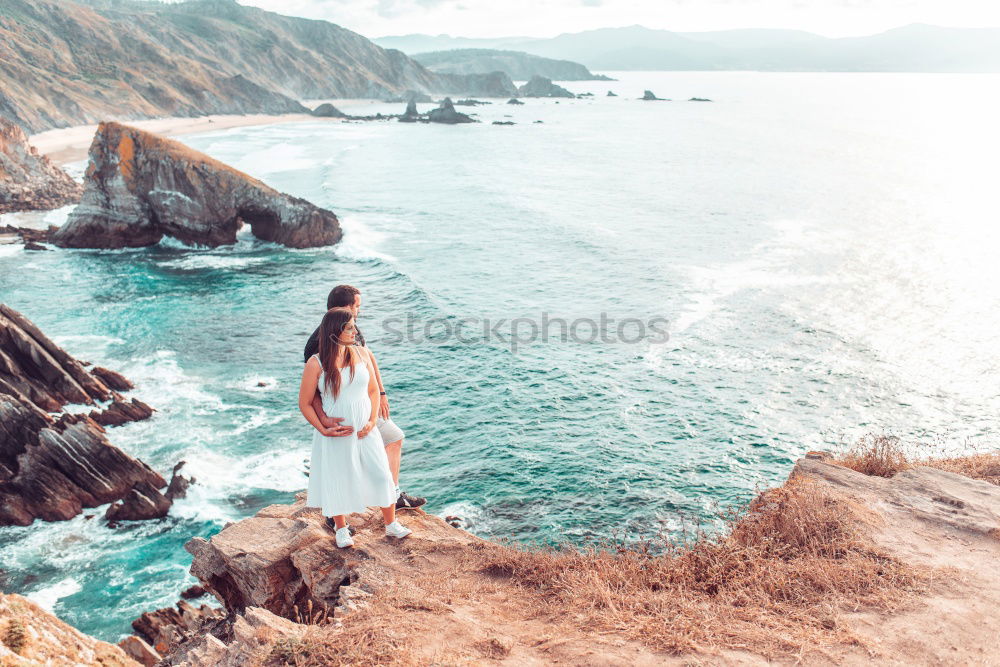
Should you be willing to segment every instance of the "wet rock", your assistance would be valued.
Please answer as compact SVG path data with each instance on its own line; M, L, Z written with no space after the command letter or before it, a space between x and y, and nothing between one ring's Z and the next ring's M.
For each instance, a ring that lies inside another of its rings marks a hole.
M91 146L84 193L80 203L63 226L50 238L55 245L76 248L121 248L153 245L167 235L186 243L213 247L235 243L237 231L246 222L257 238L297 248L332 245L341 239L341 230L335 214L301 199L283 194L239 171L177 142L136 128L113 122L100 123Z
M492 104L492 102L476 100L477 99L460 99L453 102L454 106L474 106L487 105Z
M195 478L188 478L179 474L179 471L187 462L182 460L175 465L172 471L172 476L165 495L168 499L172 501L176 499L186 497L186 492L190 485L196 482Z
M610 90L608 90L606 96L609 97L617 97L617 94Z
M689 99L689 101L698 102L712 102L712 100L707 98L705 98L693 97Z
M187 600L198 598L203 596L208 593L201 585L195 585L184 590L181 594L181 598Z
M410 100L407 104L404 114L399 118L399 122L416 122L421 120L421 116L417 110L415 100Z
M31 242L27 242L24 246L25 250L32 251L47 251L51 250L51 249L37 243Z
M119 395L106 410L98 411L91 411L90 416L94 421L103 426L118 426L126 423L145 420L152 416L154 410L147 404L135 398L127 401Z
M90 371L91 374L99 378L110 388L116 391L128 391L134 388L133 383L119 373L99 366L94 366Z
M44 210L57 208L78 202L82 193L82 186L30 145L23 130L8 119L0 117L0 213L27 210Z
M508 126L515 125L516 123L512 121L493 121L492 124L495 125Z
M429 122L448 124L470 123L475 122L470 116L456 111L450 98L446 97L437 109L433 109L428 114L428 118Z
M516 98L512 98L508 100L507 104L512 105L524 105L525 103Z
M105 513L105 517L113 528L120 520L145 520L166 517L172 502L158 490L158 488L147 482L142 481L135 484L120 502L110 505Z
M518 95L522 97L549 97L576 98L575 94L553 83L551 79L535 75L527 83L518 88Z
M645 90L643 96L640 100L647 101L669 101L668 99L662 98L657 97L653 92L649 90Z

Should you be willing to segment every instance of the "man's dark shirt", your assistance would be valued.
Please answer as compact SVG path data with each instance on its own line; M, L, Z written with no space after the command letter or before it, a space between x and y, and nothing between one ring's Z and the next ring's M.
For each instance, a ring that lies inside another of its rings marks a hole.
M319 339L320 329L318 326L317 328L310 337L307 342L304 351L304 362L308 361L310 357L319 352ZM355 331L355 344L361 346L365 346L365 340L363 335L360 330L356 328Z

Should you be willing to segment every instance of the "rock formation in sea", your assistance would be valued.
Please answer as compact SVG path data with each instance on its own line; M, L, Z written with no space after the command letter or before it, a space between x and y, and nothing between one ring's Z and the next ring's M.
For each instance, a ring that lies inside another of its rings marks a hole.
M608 90L606 96L609 97L617 97L617 94L610 90Z
M642 98L639 98L644 101L670 101L665 98L660 98L656 96L653 92L649 90L645 90Z
M576 98L575 94L564 88L553 83L551 79L535 75L526 83L518 88L517 94L522 97L549 97Z
M119 373L99 367L89 369L54 343L20 313L0 303L0 525L29 525L37 518L49 521L68 520L88 508L126 498L125 508L112 511L116 520L164 516L171 500L158 491L168 483L148 465L111 445L101 424L117 424L149 418L152 408L135 398L128 400L118 392L132 387ZM91 415L60 413L67 404L94 405ZM176 495L180 495L189 479L171 480ZM143 506L149 501L158 507L154 514ZM142 499L129 499L138 493Z
M399 117L398 121L410 123L417 122L423 120L416 107L416 103L414 100L410 100L407 104L404 114Z
M441 103L439 107L430 111L427 115L430 122L447 124L470 123L477 122L468 115L456 111L451 99L446 97Z
M506 126L511 126L516 124L515 122L511 121L493 121L492 123L493 125Z
M187 243L213 247L235 243L238 229L246 222L257 238L297 248L331 245L340 240L342 232L335 214L299 198L281 193L253 178L178 142L132 127L113 122L100 123L90 148L90 162L86 174L83 198L66 222L50 239L56 245L73 248L117 248L150 246L167 236Z
M524 102L516 98L510 98L507 102L507 104L512 105L524 105Z
M477 99L468 98L466 99L462 99L456 100L452 103L456 106L473 106L489 105L493 102L485 101L477 100Z
M698 102L712 102L712 100L707 98L693 97L689 99L689 101Z
M78 202L84 189L64 171L50 162L48 158L39 154L35 148L30 146L23 130L12 122L0 116L0 214L15 211L52 209Z
M349 118L349 116L335 107L333 104L327 103L322 103L311 111L311 115L318 117Z

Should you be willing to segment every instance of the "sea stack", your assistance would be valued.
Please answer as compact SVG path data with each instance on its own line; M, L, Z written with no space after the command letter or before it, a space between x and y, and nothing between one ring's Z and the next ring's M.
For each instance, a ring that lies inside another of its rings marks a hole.
M331 245L340 240L342 233L335 214L301 199L281 193L252 177L176 141L115 122L100 123L91 146L84 193L80 204L50 240L58 246L74 248L117 248L150 246L169 236L186 243L213 247L235 243L237 231L243 223L248 224L256 238L298 248Z
M643 96L640 100L647 101L669 101L668 99L662 98L657 97L653 92L649 90L645 90Z
M27 210L47 210L78 202L84 189L65 172L50 162L47 157L39 155L36 149L30 146L23 129L4 118L0 117L0 213Z
M428 114L428 118L430 122L448 124L469 123L476 122L470 116L456 111L450 97L446 97L437 109L433 109Z
M551 97L576 98L575 94L553 83L551 79L536 75L532 77L529 81L518 89L518 95L522 97Z

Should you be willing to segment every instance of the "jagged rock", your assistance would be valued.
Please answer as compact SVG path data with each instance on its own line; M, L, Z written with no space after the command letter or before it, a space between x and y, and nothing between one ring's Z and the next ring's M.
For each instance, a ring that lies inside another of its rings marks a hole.
M25 317L4 304L0 304L0 525L29 525L37 518L50 521L70 519L80 513L83 507L93 507L118 500L131 493L136 484L145 484L157 489L167 485L162 477L142 462L109 444L102 426L87 416L64 414L57 418L47 413L60 411L67 403L93 404L97 400L116 399L111 408L98 414L111 417L109 424L148 416L152 409L137 400L127 403L104 383L99 372L87 372L82 363L57 346ZM129 382L108 370L104 375L120 386Z
M201 597L207 593L203 586L198 585L194 585L185 590L181 594L181 598L187 600L196 598Z
M90 370L91 374L99 378L110 388L116 391L128 391L134 388L133 383L119 373L99 366L95 366Z
M507 104L512 105L524 105L525 103L516 98L512 98L507 101Z
M594 94L590 92L584 92L586 93L581 93L576 95L577 99L584 98L594 97Z
M416 107L416 103L414 100L410 100L407 104L404 114L399 118L399 122L416 122L422 119Z
M225 641L214 634L206 633L194 636L188 641L178 646L161 664L165 666L192 667L244 667L251 664L260 664L260 657L269 653L269 649L279 640L300 640L310 626L281 618L262 608L250 607L242 614L236 614L222 627L215 630L225 637Z
M171 505L171 501L154 486L142 480L134 485L120 502L110 505L106 511L105 517L112 526L123 520L147 520L166 516Z
M134 635L131 635L118 642L118 645L129 657L147 667L151 667L162 659L159 653L148 644L140 638Z
M126 401L120 397L115 399L107 409L100 411L91 411L90 416L94 421L103 426L118 426L126 423L148 419L154 411L151 407L136 398Z
M617 94L610 90L608 90L606 96L609 97L617 97Z
M37 149L29 145L26 135L22 129L9 120L0 116L0 214L13 211L53 209L79 201L83 188L64 171L50 162L48 158L38 154Z
M475 122L470 116L456 111L450 98L446 97L437 109L431 110L428 114L428 118L430 122L447 124L470 123Z
M70 215L67 221L50 239L61 247L90 248L142 247L157 243L166 235L186 243L216 246L235 243L237 230L245 221L257 238L299 248L334 244L341 238L341 229L335 215L304 200L280 193L255 179L176 141L115 122L100 123L91 146L84 193L80 204Z
M518 89L518 95L522 97L551 97L576 98L575 94L553 83L551 79L536 75Z
M25 250L32 251L47 251L51 250L51 249L37 243L33 242L27 242L24 246Z
M168 607L144 613L130 624L138 636L153 646L156 651L162 655L170 653L180 644L188 640L216 622L226 617L225 610L204 604L197 608L184 600L176 602L176 607Z
M662 98L657 97L653 92L649 90L645 90L642 99L644 101L669 101L668 99Z
M350 116L342 112L333 105L329 103L323 103L311 111L311 115L318 117L349 118Z
M15 667L44 666L51 667L136 667L140 664L127 655L121 648L86 635L66 623L31 600L16 594L0 594L0 626L3 638L7 636L11 623L16 623L23 628L24 642L17 653L4 641L0 639L0 665Z

